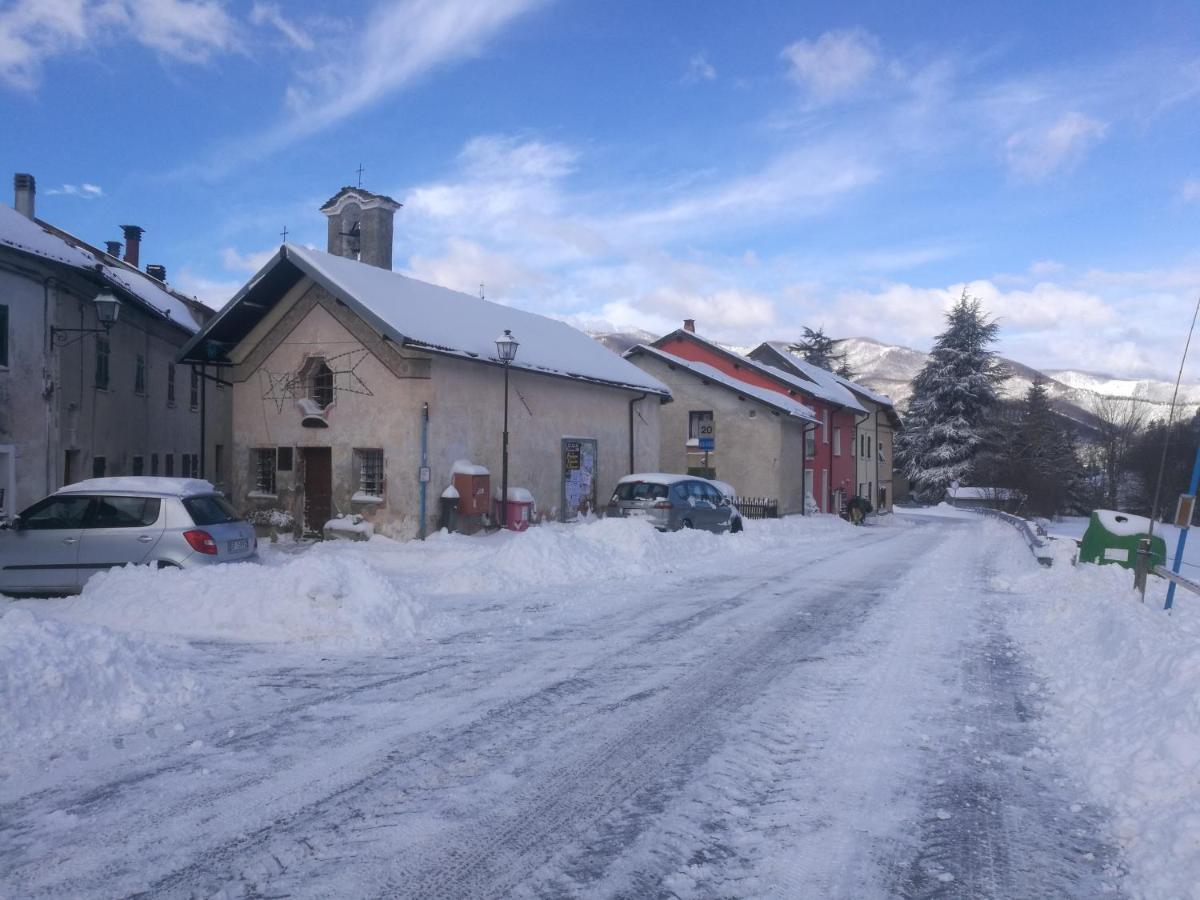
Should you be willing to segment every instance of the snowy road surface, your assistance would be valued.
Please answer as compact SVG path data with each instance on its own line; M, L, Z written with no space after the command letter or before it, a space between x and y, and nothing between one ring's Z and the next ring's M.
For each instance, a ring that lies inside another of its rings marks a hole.
M202 710L161 717L92 742L69 741L0 779L0 891L11 897L891 897L1090 897L1118 895L1123 865L1107 838L1108 816L1077 793L1048 744L1028 660L1004 627L1004 596L987 590L990 559L983 526L970 522L895 523L890 527L825 529L815 540L690 560L655 578L589 579L536 590L440 598L414 642L368 652L338 653L211 640L186 649L213 688Z

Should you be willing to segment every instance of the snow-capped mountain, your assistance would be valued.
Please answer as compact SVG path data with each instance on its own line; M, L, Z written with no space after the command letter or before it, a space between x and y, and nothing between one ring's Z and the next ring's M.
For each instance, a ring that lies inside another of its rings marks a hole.
M1088 431L1097 421L1093 411L1101 398L1125 398L1143 405L1148 419L1167 417L1174 383L1151 379L1134 380L1072 370L1038 370L1017 361L1001 357L1010 375L1001 388L1002 397L1016 399L1024 395L1037 376L1046 381L1049 394L1058 412ZM837 350L845 355L856 381L891 398L899 410L903 411L911 394L911 382L929 356L925 352L864 337L839 340ZM642 330L624 332L594 333L593 337L614 352L622 353L634 344L651 342L658 337ZM1200 407L1200 383L1185 383L1180 386L1178 417L1191 417ZM742 354L753 348L729 345L728 349Z

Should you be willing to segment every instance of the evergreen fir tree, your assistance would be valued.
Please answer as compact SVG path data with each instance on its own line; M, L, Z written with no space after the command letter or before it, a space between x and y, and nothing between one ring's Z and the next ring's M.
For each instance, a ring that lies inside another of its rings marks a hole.
M990 432L988 415L997 403L997 386L1004 376L992 346L998 334L998 325L985 314L979 300L964 293L946 316L947 328L937 337L929 359L914 380L904 429L896 438L896 454L904 473L913 483L915 497L924 502L940 502L951 482L968 483L975 459Z
M802 339L790 345L788 350L800 354L810 364L834 373L844 378L853 379L853 373L848 364L845 354L836 354L835 349L839 341L826 335L821 327L815 330L804 326Z
M1022 404L1021 417L1013 442L1012 462L1017 488L1025 495L1027 509L1037 515L1051 517L1064 511L1075 488L1080 471L1073 434L1063 425L1051 406L1044 379L1037 378L1030 387Z

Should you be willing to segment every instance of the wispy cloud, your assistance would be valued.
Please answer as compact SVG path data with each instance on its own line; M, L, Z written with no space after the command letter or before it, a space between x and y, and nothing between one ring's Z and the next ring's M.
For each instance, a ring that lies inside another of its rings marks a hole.
M310 35L295 23L284 16L277 3L261 2L256 1L251 8L250 21L256 25L269 25L275 28L290 44L299 49L308 51L313 49L314 42Z
M1200 179L1192 178L1184 181L1180 188L1179 195L1184 202L1195 202L1200 201Z
M64 184L61 187L48 189L45 193L49 195L58 195L78 197L84 199L97 199L105 196L103 189L100 186L84 182L82 185Z
M227 271L242 272L250 274L256 272L264 265L278 252L278 248L272 248L246 253L242 253L231 247L224 247L221 252L222 264Z
M717 76L716 68L709 62L704 53L697 53L691 57L680 80L683 85L692 85L715 80Z
M15 89L32 90L39 84L44 64L55 57L123 39L131 39L170 60L202 64L218 53L232 51L239 46L239 28L222 4L213 0L18 0L0 12L0 82Z
M782 56L788 64L788 75L806 91L810 100L819 105L852 96L872 75L879 63L878 40L862 28L827 31L814 40L802 39L791 44L782 51Z
M1103 140L1108 131L1108 125L1079 112L1067 112L1048 125L1023 129L1011 135L1005 143L1005 159L1011 173L1021 179L1040 182L1055 172L1072 170L1093 147Z

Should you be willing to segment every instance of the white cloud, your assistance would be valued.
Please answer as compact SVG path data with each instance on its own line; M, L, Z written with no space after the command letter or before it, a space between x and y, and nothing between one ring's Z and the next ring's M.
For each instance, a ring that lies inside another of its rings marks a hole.
M206 62L213 54L237 49L239 42L237 25L217 0L19 0L0 13L0 82L14 88L32 90L40 81L42 67L50 58L120 39L133 39L167 59L193 63Z
M256 0L251 9L250 18L251 23L257 25L269 25L273 27L291 44L301 50L313 50L314 43L310 35L290 20L284 17L277 3L260 2Z
M64 184L60 187L56 188L51 188L45 192L49 195L59 195L79 197L85 199L97 199L105 196L103 189L100 186L85 182L80 185L68 184Z
M703 53L697 53L690 58L680 83L687 85L692 85L715 80L717 76L716 70Z
M1200 179L1193 178L1185 180L1180 189L1180 198L1185 202L1193 202L1200 201Z
M853 95L874 72L879 62L877 39L861 28L828 31L815 40L800 40L786 47L781 54L789 66L788 75L806 90L812 102L819 104L827 103Z
M264 265L278 252L278 248L273 248L247 253L242 253L231 247L224 247L221 252L222 262L225 269L229 271L251 273L255 273Z
M1108 130L1107 124L1078 112L1067 112L1048 125L1023 129L1011 135L1005 145L1006 162L1012 174L1024 180L1041 181L1057 171L1068 171L1074 168L1092 148L1104 138Z
M223 307L243 285L243 281L212 279L196 273L186 265L172 281L172 288L184 294L198 299L215 309Z

